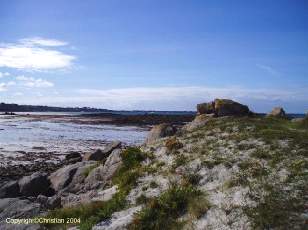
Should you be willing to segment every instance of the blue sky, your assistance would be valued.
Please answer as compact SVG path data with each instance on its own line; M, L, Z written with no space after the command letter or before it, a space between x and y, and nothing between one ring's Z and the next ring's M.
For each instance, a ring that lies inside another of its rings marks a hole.
M27 104L42 104L62 106L90 106L113 109L194 110L196 103L212 100L217 97L230 98L248 104L254 111L266 112L274 106L283 106L289 112L304 112L308 110L308 2L304 0L255 1L205 0L182 1L178 0L140 0L112 1L96 0L80 1L1 0L0 5L0 101Z

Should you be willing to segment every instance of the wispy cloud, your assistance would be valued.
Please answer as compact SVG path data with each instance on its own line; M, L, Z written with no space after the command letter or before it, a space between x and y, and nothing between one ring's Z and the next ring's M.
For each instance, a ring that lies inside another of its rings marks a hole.
M65 46L69 44L66 42L54 39L46 39L39 37L31 37L33 38L28 38L20 39L19 42L28 46L37 46L35 45L42 46L51 46L49 47Z
M280 74L276 69L270 66L261 64L256 64L257 67L263 70L272 75L276 76Z
M40 78L36 79L32 77L19 76L15 79L22 82L22 85L27 87L34 88L47 88L52 87L55 85L51 82Z
M10 73L6 72L0 72L0 78L7 76L10 76Z
M17 84L13 81L8 81L10 82L4 82L0 83L0 92L7 91L10 86L16 85Z
M54 49L58 46L63 46L67 44L67 43L61 41L48 39L37 38L33 39L23 39L16 43L4 44L0 44L0 67L6 67L19 69L36 71L41 70L51 70L67 68L72 66L73 62L76 58L75 56L63 53L64 52Z
M253 89L237 87L222 87L218 88L210 87L186 86L188 87L147 87L129 88L109 89L105 90L95 89L79 89L65 94L51 95L42 97L28 98L27 101L19 101L20 103L57 105L68 106L90 106L113 109L129 109L164 110L194 110L197 103L209 101L215 98L230 98L249 105L254 110L258 111L266 109L270 109L270 107L280 105L279 102L298 102L302 103L308 100L308 89L285 90L273 89Z

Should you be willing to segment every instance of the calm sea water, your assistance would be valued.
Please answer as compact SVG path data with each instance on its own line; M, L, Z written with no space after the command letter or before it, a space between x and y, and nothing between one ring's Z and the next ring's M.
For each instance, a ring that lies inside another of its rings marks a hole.
M18 155L18 152L36 152L41 151L50 152L56 154L64 154L71 151L89 151L106 146L107 142L118 140L130 145L136 145L140 144L145 140L148 130L144 128L129 126L99 125L92 125L78 124L66 122L52 122L47 120L41 121L30 119L25 117L13 116L0 116L0 155L9 155L14 156L14 154Z

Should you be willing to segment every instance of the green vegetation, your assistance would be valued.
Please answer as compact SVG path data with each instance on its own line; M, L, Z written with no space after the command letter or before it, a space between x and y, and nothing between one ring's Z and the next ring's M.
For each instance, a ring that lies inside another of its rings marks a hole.
M185 155L181 154L179 156L178 154L173 165L173 167L174 169L185 164L188 160L188 159Z
M105 219L110 218L113 212L123 209L125 206L126 202L125 200L126 194L122 192L118 192L111 200L104 202L95 202L87 204L83 204L75 207L56 209L49 212L46 218L80 218L81 222L79 226L80 230L87 230L91 229L94 224L101 220ZM50 224L51 225L46 224L45 227L52 229L65 229L69 226L63 225L65 226Z
M168 151L172 152L170 151L175 151L183 147L183 145L176 137L172 137L168 139L167 139L165 143L165 145L168 150Z
M209 176L217 171L210 170L216 166L225 166L226 173L231 172L231 178L220 187L230 193L237 189L247 192L246 198L253 202L247 202L247 206L234 206L234 209L240 209L240 215L246 215L250 220L254 229L291 229L295 226L300 228L304 222L299 219L299 214L304 212L304 206L307 195L308 187L307 183L308 179L307 171L308 165L308 129L303 122L292 122L286 119L272 118L265 118L257 116L241 117L216 118L210 119L206 125L194 131L180 134L181 143L177 138L170 138L162 144L172 153L178 153L168 157L175 159L170 169L164 162L156 159L154 154L144 153L137 148L129 148L122 153L123 164L112 180L113 184L118 184L119 192L108 202L99 202L68 209L56 210L49 215L60 217L81 217L82 221L80 228L84 230L90 229L95 223L110 217L112 213L127 208L125 198L131 189L138 185L138 178L145 174L161 174L173 176L175 168L183 166L183 170L179 173L183 181L177 185L173 185L158 197L154 198L149 198L142 194L136 199L136 203L145 205L143 210L135 215L133 222L128 228L135 230L142 229L180 229L190 221L200 218L206 213L211 206L208 201L206 195L197 188L202 177L198 174L199 169L210 171ZM201 162L201 166L197 165L197 170L189 170L188 163L198 158ZM150 188L155 188L159 185L154 181L140 188L144 192ZM141 163L146 159L151 159L150 164L145 165ZM176 151L184 146L182 150Z
M199 216L204 214L207 210L209 206L207 201L205 208L198 207L193 205L202 200L202 203L205 204L204 198L204 194L194 187L192 186L180 186L174 185L163 193L157 198L155 198L147 202L146 206L141 212L136 215L134 220L129 229L134 230L142 229L146 230L157 229L177 229L181 223L176 219L190 210L193 215Z
M304 230L304 222L298 218L300 217L296 213L300 212L304 212L305 208L305 204L303 200L300 196L304 194L298 194L299 196L291 196L289 191L284 190L284 188L275 186L268 184L264 184L263 188L266 188L267 194L261 200L259 194L258 194L253 197L257 202L257 207L248 207L244 209L245 213L252 219L253 223L253 227L256 229L294 229L294 226L302 226ZM301 191L304 192L304 190Z
M150 186L150 188L157 188L158 186L158 185L155 181L151 181Z

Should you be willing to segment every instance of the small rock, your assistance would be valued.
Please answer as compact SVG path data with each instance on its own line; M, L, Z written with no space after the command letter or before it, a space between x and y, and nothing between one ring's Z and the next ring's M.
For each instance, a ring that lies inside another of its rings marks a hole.
M204 126L211 118L215 117L215 114L203 114L196 116L196 117L192 122L188 123L184 126L183 127L182 129L187 131L191 131L197 128Z
M110 155L113 150L120 147L121 143L120 141L115 141L105 147L103 150L98 149L93 153L86 153L83 159L84 160L89 160L100 161L105 159Z
M20 195L19 190L19 185L17 181L9 181L0 188L0 198L9 198L18 197Z
M41 204L36 202L31 201L27 199L11 198L3 198L5 199L0 199L0 229L7 230L38 230L42 228L37 224L9 224L1 220L6 220L7 218L14 219L18 218L19 219L30 218L42 215L44 212L44 210Z
M174 135L175 134L177 130L174 126L164 123L163 124L155 125L151 130L148 135L146 142L147 144L152 143L158 139L161 138Z
M65 160L72 164L77 162L82 161L82 157L80 153L78 152L71 152L65 156Z
M38 195L36 199L37 202L45 206L46 206L48 199L49 198L43 195Z
M47 207L50 209L60 208L61 206L61 197L62 196L56 195L52 197L49 197L47 203Z
M29 176L26 176L19 180L18 184L19 182L20 193L25 196L36 196L40 195L40 194L49 196L54 194L54 192L51 188L50 186L50 182L48 178L47 173L36 172Z
M271 112L266 115L269 117L275 117L282 118L286 118L286 114L283 108L279 107L275 107Z

